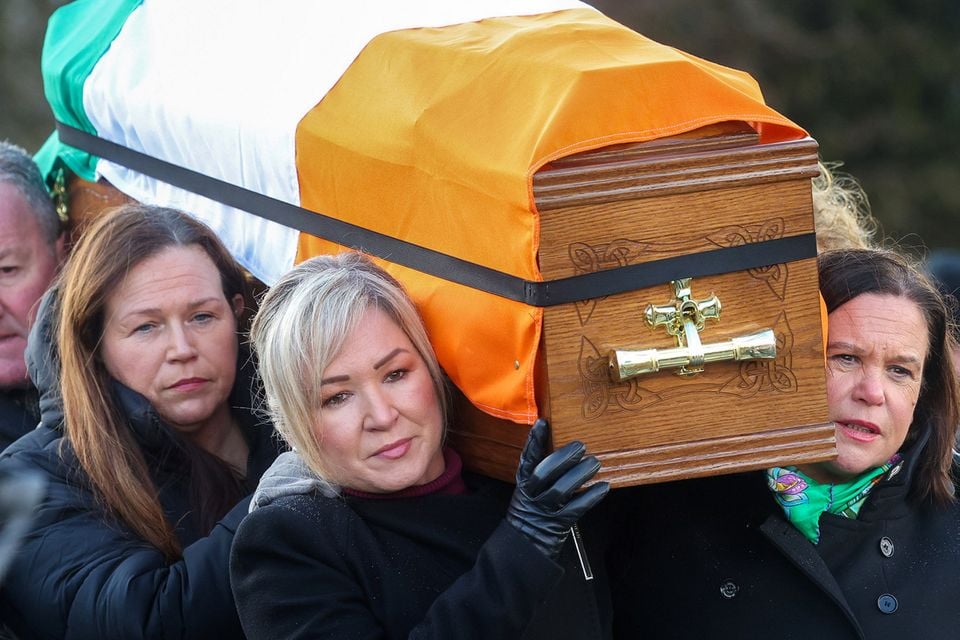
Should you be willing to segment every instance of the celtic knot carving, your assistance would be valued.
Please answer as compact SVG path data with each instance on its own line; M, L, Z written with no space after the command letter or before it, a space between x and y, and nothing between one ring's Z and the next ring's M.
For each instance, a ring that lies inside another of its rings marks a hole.
M730 247L782 238L784 231L784 222L782 218L777 218L749 227L735 225L729 226L707 236L708 240L715 245L722 248ZM775 264L764 267L749 269L748 273L754 278L763 281L779 300L784 300L786 289L788 272L786 264Z
M608 360L587 337L582 336L577 363L583 397L581 413L585 420L597 419L610 409L617 409L635 412L679 396L696 393L713 393L733 395L743 398L749 398L763 392L792 393L798 390L797 378L792 369L793 334L785 312L781 312L772 327L777 339L777 357L772 360L757 360L741 362L734 376L718 383L704 383L699 377L697 383L691 384L690 379L674 378L676 383L658 391L640 385L638 377L617 383L610 379Z
M578 359L578 367L584 398L581 411L584 418L589 420L597 418L607 411L612 403L622 409L635 410L660 402L663 398L658 394L639 385L637 378L620 383L612 382L609 375L608 357L600 354L596 347L585 337L581 337L580 353Z
M630 265L639 255L650 250L650 244L626 239L619 239L607 244L594 246L583 243L573 243L568 248L568 253L576 275ZM574 302L581 326L587 324L598 303L603 298L593 298Z
M797 391L797 380L792 368L793 333L789 325L785 312L781 312L773 328L777 341L777 357L772 360L763 360L747 361L740 364L738 376L730 380L721 387L720 392L749 398L761 392L772 391L790 393Z
M699 244L689 241L661 242L626 239L617 239L605 244L592 245L581 242L572 243L568 247L568 254L575 276L634 264L642 257L648 258L654 254L674 255L679 251L708 250L712 247L724 248L782 238L786 224L782 218L775 218L755 225L733 225L721 228L700 239ZM775 264L747 270L750 276L763 282L779 300L785 300L788 271L787 264ZM602 297L575 302L575 306L581 326L588 324Z
M609 410L637 411L678 396L694 393L731 394L746 398L764 392L789 393L797 391L797 380L792 368L793 335L785 312L781 312L773 327L777 340L777 358L773 360L755 360L740 363L733 378L717 383L706 383L699 377L696 383L679 379L673 384L663 387L663 377L655 385L658 391L638 384L638 377L617 384L610 379L607 359L586 336L582 336L577 365L583 394L582 413L584 419L595 419ZM774 218L757 224L725 226L698 238L671 241L622 239L595 245L580 242L569 244L568 253L575 275L616 268L654 259L657 254L665 256L737 246L782 238L785 231L784 218ZM762 282L778 300L785 301L788 278L788 266L783 263L747 270L751 277ZM589 322L602 298L595 298L574 303L581 327Z

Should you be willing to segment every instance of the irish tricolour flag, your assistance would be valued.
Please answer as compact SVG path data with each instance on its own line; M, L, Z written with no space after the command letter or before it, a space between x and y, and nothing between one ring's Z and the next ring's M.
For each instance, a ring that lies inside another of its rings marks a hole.
M43 70L48 99L58 121L148 155L252 191L522 279L537 282L538 214L532 195L532 175L550 160L611 144L644 141L731 120L750 122L765 142L803 137L804 131L766 106L755 82L748 75L695 58L637 34L582 3L571 0L447 0L319 2L315 0L79 0L59 9L51 20L44 49ZM383 263L408 286L420 306L446 372L477 406L495 416L529 424L538 414L532 374L541 328L542 310L388 262ZM48 168L60 161L86 180L103 178L136 200L183 209L212 225L247 270L269 285L300 259L341 249L337 245L182 189L65 145L54 136L37 157Z

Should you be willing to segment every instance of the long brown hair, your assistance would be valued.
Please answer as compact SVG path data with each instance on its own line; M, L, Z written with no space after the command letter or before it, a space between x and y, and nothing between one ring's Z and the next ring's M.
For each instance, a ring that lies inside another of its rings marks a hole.
M105 214L86 229L65 267L60 280L60 305L57 337L61 358L61 381L66 435L97 496L111 514L172 560L180 557L181 547L172 526L166 519L145 458L113 393L112 380L99 354L107 300L134 266L169 247L197 246L204 250L218 270L225 296L229 301L239 292L247 301L244 274L211 229L184 213L164 208L134 204L120 207ZM205 467L210 473L223 475L219 461L180 438L191 472ZM203 484L194 477L194 487ZM201 513L201 522L210 520ZM212 510L223 510L220 504Z
M953 453L960 409L956 377L951 361L951 348L953 344L951 310L939 292L922 271L893 250L830 250L820 255L818 262L821 292L829 312L864 293L885 294L906 298L917 305L926 321L928 338L928 349L922 373L921 388L906 443L915 441L923 429L930 429L929 440L922 455L911 490L912 495L918 502L927 500L939 504L947 504L955 500L952 473Z

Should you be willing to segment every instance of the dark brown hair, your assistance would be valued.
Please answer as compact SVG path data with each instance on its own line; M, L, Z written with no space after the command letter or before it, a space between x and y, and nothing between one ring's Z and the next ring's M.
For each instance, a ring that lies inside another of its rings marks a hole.
M108 297L118 288L132 267L170 247L199 246L209 257L218 271L227 301L239 293L247 300L244 273L211 229L186 214L171 209L135 204L116 208L95 221L85 231L65 267L60 280L60 308L57 337L61 358L61 377L66 435L98 498L113 515L172 560L182 553L172 525L166 519L145 459L113 392L112 381L99 354ZM194 505L199 511L201 526L209 527L241 497L239 481L225 463L170 431L190 473Z
M954 501L954 484L952 476L953 452L958 423L958 395L956 378L951 360L952 336L950 330L952 323L951 311L936 288L922 271L898 253L889 250L853 249L824 252L818 259L820 290L829 313L858 296L869 293L902 297L915 302L926 321L928 338L928 351L923 367L920 393L906 443L916 441L922 429L930 429L930 435L911 488L911 494L915 500L944 504Z

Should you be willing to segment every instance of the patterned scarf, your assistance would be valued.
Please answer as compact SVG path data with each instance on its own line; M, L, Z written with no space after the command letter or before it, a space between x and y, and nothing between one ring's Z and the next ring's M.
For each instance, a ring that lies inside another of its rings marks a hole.
M775 467L767 470L768 485L778 504L782 507L787 518L804 536L814 544L818 544L820 536L819 520L822 513L827 512L847 518L856 519L861 508L872 489L894 465L900 462L902 458L896 453L888 462L867 472L851 482L834 484L821 484L805 475L794 467Z

